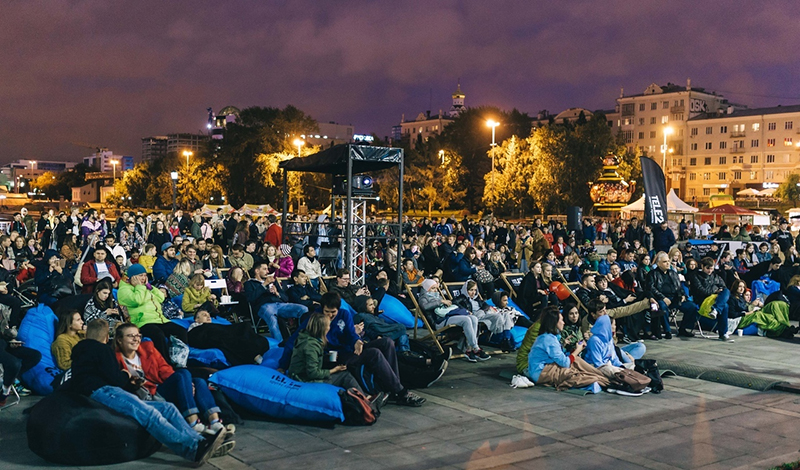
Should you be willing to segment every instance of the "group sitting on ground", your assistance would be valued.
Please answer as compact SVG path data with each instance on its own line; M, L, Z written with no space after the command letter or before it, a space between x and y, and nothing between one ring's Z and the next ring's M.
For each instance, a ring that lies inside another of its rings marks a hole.
M205 381L192 377L173 346L220 350L231 367L262 363L272 341L284 349L275 369L300 382L321 382L361 392L378 407L386 403L417 407L426 401L405 386L400 365L408 364L432 370L428 385L440 380L453 353L474 364L492 359L491 352L516 352L516 370L535 383L562 389L577 387L609 388L646 353L645 341L671 340L675 336L688 340L698 328L714 331L722 342L733 342L734 333L747 327L766 337L790 337L798 331L791 321L800 317L800 256L784 219L758 247L752 243L733 253L709 251L702 257L690 242L679 248L668 224L643 228L635 218L627 226L587 220L581 231L569 232L559 223L510 224L496 220L407 219L398 225L372 218L367 236L377 238L358 268L366 273L363 285L352 285L351 268L341 255L340 229L302 216L286 222L286 234L276 218L219 213L211 217L177 211L172 215L123 212L115 224L93 208L82 215L77 208L70 213L43 213L37 222L28 213L16 215L11 233L0 237L0 330L0 362L4 371L0 402L2 407L13 390L28 393L18 379L41 360L41 353L14 339L30 304L51 306L60 320L50 349L57 368L72 374L63 391L82 394L102 403L125 402L121 412L144 422L150 433L181 456L200 462L233 449L234 427L224 425ZM384 314L383 305L400 305L413 321L422 320L434 334L449 332L449 341L438 353L426 356L402 324ZM595 244L612 245L602 257ZM738 237L748 229L734 226Z

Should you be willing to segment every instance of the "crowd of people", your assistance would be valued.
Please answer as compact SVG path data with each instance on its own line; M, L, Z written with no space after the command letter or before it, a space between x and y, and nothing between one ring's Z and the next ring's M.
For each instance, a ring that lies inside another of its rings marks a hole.
M401 222L371 218L367 235L375 240L358 262L367 274L365 286L352 286L349 267L342 257L342 224L319 217L295 217L286 222L287 234L276 217L177 211L171 214L124 211L113 221L94 209L75 209L68 213L43 212L36 221L25 209L15 215L9 234L0 236L0 326L0 362L4 370L0 407L14 388L27 392L17 379L39 361L39 353L14 339L30 302L50 306L60 317L51 352L59 369L72 371L64 390L82 394L105 404L125 402L116 408L137 420L177 454L198 462L231 450L235 428L223 424L206 381L193 377L171 352L175 341L197 349L221 349L230 365L260 364L270 345L242 310L243 306L283 350L278 369L299 382L322 382L359 390L378 405L421 406L426 401L404 386L398 364L407 362L435 368L432 384L444 374L452 349L428 359L413 348L405 327L380 316L383 299L391 295L412 311L417 307L434 330L456 327L455 348L472 364L492 359L486 348L516 353L517 372L538 385L611 388L620 370L632 368L646 353L645 342L693 337L698 327L715 330L720 341L733 342L734 331L756 323L760 334L787 337L798 330L788 322L800 314L800 237L793 237L784 218L768 230L721 226L717 232L682 220L677 235L666 223L650 227L635 218L626 223L586 219L581 230L569 231L558 221L513 224L494 219L406 218ZM707 252L681 240L697 231L700 236L746 242L735 254L712 245ZM514 328L526 329L520 345L511 333ZM209 280L224 281L225 290L209 287ZM595 246L599 244L612 245L602 256ZM217 317L233 319L233 325L213 321ZM191 319L188 330L175 319Z

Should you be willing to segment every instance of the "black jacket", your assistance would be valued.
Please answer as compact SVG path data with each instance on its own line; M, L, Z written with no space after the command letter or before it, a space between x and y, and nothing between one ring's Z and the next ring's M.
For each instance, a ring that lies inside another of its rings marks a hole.
M270 285L264 286L261 281L254 279L250 279L244 283L244 294L254 310L258 310L263 304L270 303L288 302L288 298L277 281L272 283L276 288L277 295L272 294L267 287Z
M671 301L678 300L681 296L683 292L677 272L670 269L665 272L658 267L648 273L645 282L645 291L648 296L657 300L662 300L668 297Z
M289 302L304 305L312 312L314 302L321 302L321 296L308 282L305 286L295 285L291 286L287 291L287 295ZM303 299L301 298L308 295L308 299Z
M89 396L96 390L104 386L115 386L131 392L135 391L137 387L131 383L128 374L122 371L111 346L92 339L83 339L72 349L72 377L62 386L65 390L82 395Z
M691 282L690 293L692 295L694 303L699 305L710 295L718 293L721 289L725 288L725 284L721 277L715 273L710 275L705 273L702 269L698 269Z

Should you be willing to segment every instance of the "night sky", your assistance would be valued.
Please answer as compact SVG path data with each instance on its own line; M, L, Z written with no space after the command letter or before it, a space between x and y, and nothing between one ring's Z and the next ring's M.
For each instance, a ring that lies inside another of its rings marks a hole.
M681 1L563 1L465 1L461 2L429 1L286 1L188 2L141 1L129 2L89 1L5 2L0 20L0 164L19 158L77 160L91 151L71 145L72 140L110 147L115 153L140 157L141 137L176 132L197 132L205 126L206 108L295 105L320 121L355 125L356 132L388 135L403 113L412 120L420 111L448 109L459 77L469 106L492 105L534 114L542 108L557 113L568 107L612 108L622 86L627 94L641 93L651 82L684 84L691 77L693 86L718 91L733 101L752 106L800 103L798 72L800 35L797 2Z

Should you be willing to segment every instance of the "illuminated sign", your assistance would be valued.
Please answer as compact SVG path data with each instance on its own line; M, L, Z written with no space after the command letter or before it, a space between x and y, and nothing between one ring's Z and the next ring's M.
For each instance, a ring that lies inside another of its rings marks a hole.
M374 142L374 137L370 135L356 134L354 134L353 139L356 141Z

